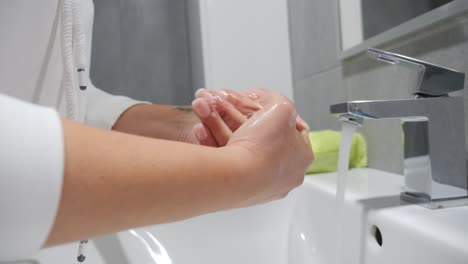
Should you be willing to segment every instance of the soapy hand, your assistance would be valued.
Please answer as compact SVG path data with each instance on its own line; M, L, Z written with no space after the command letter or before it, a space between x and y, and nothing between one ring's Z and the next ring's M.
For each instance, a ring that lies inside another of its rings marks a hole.
M197 137L200 144L209 146L218 147L225 146L234 131L235 131L249 118L256 112L263 108L268 103L268 99L276 93L264 88L259 89L252 89L241 92L238 92L227 89L217 90L211 90L201 89L196 92L196 100L192 103L193 109L195 113L201 121L192 128ZM297 116L296 128L299 130L303 128L309 129L308 125L301 117Z
M253 113L232 135L226 146L230 154L236 157L239 163L236 167L241 170L240 175L242 187L237 189L242 191L239 207L261 203L285 197L292 189L302 184L305 172L314 159L310 144L307 127L298 122L296 110L292 102L283 96L271 92L262 95L262 108Z
M252 89L241 92L236 92L228 89L216 90L199 89L196 94L197 99L192 104L195 113L202 122L194 127L196 134L205 136L198 138L202 145L221 147L225 146L231 156L235 156L240 164L236 167L240 169L239 176L241 187L235 189L244 191L238 195L240 200L238 206L243 207L278 199L285 197L292 189L300 185L303 181L306 170L313 161L313 154L308 135L309 127L303 119L298 116L293 103L286 97L282 96L267 89Z

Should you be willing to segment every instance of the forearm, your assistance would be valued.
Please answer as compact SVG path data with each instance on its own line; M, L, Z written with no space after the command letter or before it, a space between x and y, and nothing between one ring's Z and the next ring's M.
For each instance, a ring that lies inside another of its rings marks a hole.
M63 120L65 148L65 165L63 191L57 218L46 245L52 245L122 230L133 227L179 220L209 212L236 206L237 200L240 196L233 190L241 190L236 173L232 170L233 160L225 154L226 150L147 138L90 128L70 121Z
M178 141L186 141L191 128L197 121L191 107L187 106L150 105L146 104L140 104L132 107L123 113L114 126L113 130L132 134L155 138ZM188 126L187 124L192 124L192 126Z

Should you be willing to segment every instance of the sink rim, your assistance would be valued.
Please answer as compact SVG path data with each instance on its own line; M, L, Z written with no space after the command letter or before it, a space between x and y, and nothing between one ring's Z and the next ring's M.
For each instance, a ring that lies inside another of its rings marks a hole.
M385 225L386 228L398 233L404 238L405 236L404 230L411 232L411 236L439 243L443 247L464 256L468 259L468 211L468 206L432 210L419 205L403 203L397 204L400 193L403 189L404 183L404 176L397 174L369 168L357 169L349 171L348 180L348 187L346 191L346 206L362 207L365 211L366 226L374 225L381 226ZM305 188L312 188L312 191L322 191L334 197L336 189L336 173L327 173L307 176L304 183ZM377 200L377 206L373 203L374 208L369 208L369 203ZM379 208L379 199L382 200L382 208Z

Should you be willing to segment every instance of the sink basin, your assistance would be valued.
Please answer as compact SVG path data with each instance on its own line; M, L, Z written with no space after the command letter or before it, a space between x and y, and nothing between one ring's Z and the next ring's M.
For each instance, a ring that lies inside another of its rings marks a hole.
M293 195L285 199L267 204L253 207L210 214L180 222L143 228L125 232L91 241L88 247L88 256L85 264L123 264L127 263L138 264L162 264L183 263L198 264L221 263L225 264L256 263L282 264L287 263L287 239L289 227L289 222L295 200ZM56 264L75 261L78 243L73 243L68 245L43 250L36 260L41 264Z
M436 210L431 210L415 205L402 204L399 197L403 184L403 176L370 169L359 169L350 171L342 222L342 255L336 254L337 242L337 227L335 193L335 173L308 176L303 185L283 200L260 206L211 214L184 221L134 230L95 240L89 247L88 263L110 263L207 264L239 264L325 264L336 263L337 256L341 263L351 264L422 263L428 264L437 263L457 264L468 263L468 207L464 207ZM76 244L44 250L37 259L39 263L61 263L75 259Z
M404 204L399 197L404 184L403 176L370 169L352 170L348 176L348 185L344 210L342 240L342 252L339 263L356 264L370 264L377 263L382 264L393 263L406 264L423 263L427 264L438 263L454 264L468 263L468 207L464 207L435 210L430 210L420 206ZM308 178L299 191L291 222L289 237L289 263L316 263L321 264L336 263L337 256L336 251L337 223L335 217L335 182L336 174L324 174Z
M154 251L167 252L167 261L157 262L158 264L175 263L206 264L212 263L235 264L243 263L248 264L266 263L271 264L282 264L287 263L287 239L290 219L294 202L294 194L286 199L264 205L201 216L193 219L176 223L135 230L141 235L150 232L158 242L153 248L160 248ZM127 252L131 263L151 263L148 257L137 253L143 251L132 234L126 233L120 233L119 238Z

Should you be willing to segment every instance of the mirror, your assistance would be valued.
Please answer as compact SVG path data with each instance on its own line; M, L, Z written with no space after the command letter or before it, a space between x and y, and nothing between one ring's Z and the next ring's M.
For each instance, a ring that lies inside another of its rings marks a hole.
M454 0L365 0L339 0L340 8L342 43L342 50L345 51L357 46L369 39L374 39L391 30L397 28L406 22L418 19L423 16L452 2L458 2Z

